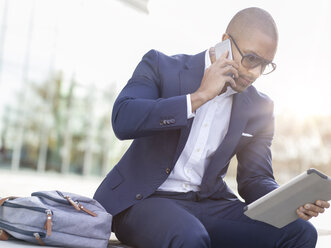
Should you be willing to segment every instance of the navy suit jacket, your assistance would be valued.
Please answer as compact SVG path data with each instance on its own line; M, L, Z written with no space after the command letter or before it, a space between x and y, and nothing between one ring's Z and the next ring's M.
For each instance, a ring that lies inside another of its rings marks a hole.
M102 204L109 213L115 215L154 193L167 178L183 149L188 138L193 119L187 119L187 113L186 94L192 93L199 88L204 73L205 61L205 52L193 56L183 55L167 56L155 50L150 50L142 59L135 70L131 78L121 92L115 102L112 115L112 123L115 134L120 139L133 139L132 144L118 163L108 174L95 193L94 198ZM234 95L230 121L228 132L223 141L216 151L204 174L198 195L201 199L205 198L226 199L235 197L222 179L226 173L231 158L236 155L238 160L237 179L239 193L248 204L279 186L273 179L270 148L274 130L273 103L268 97L258 92L254 87L250 86L243 92ZM243 136L242 133L250 133L252 137Z

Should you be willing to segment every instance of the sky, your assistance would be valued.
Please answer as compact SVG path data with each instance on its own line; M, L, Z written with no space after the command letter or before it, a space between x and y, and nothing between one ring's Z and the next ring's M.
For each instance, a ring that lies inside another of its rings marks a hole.
M82 84L92 84L101 89L112 87L117 92L121 89L130 77L135 67L143 55L151 49L156 49L166 54L171 55L179 53L196 54L218 43L229 21L236 12L244 8L254 6L264 8L274 17L279 33L279 45L274 61L277 65L276 71L267 76L262 76L254 84L259 90L267 94L274 100L276 114L286 112L302 117L331 114L329 93L331 88L331 83L329 73L331 49L331 18L329 14L331 10L331 2L326 0L308 1L304 0L280 1L266 1L234 0L227 2L216 0L150 0L148 6L149 14L138 12L117 0L7 0L7 13L5 34L0 55L0 106L13 100L13 92L22 92L30 81L43 82L52 71L63 70L68 80L74 76ZM4 9L6 0L0 0L0 23L3 31ZM29 25L32 21L33 29L29 31Z

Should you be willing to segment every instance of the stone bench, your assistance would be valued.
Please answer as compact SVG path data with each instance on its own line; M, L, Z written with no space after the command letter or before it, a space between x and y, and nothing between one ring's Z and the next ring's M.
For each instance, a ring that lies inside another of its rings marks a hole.
M3 248L40 248L40 246L38 245L31 244L23 241L15 240L11 240L7 241L0 241L0 247ZM319 229L318 232L319 236L316 248L328 248L330 247L331 239L331 230L323 230ZM107 248L134 248L129 246L122 244L112 235ZM50 247L52 246L48 246L46 247ZM52 247L55 248L57 247Z
M3 248L40 248L40 246L38 245L30 244L30 243L18 240L15 240L11 239L13 240L4 241L0 241L0 247ZM132 248L132 247L122 244L118 240L114 239L110 239L109 243L107 248ZM50 246L46 246L49 247L57 248L59 247Z

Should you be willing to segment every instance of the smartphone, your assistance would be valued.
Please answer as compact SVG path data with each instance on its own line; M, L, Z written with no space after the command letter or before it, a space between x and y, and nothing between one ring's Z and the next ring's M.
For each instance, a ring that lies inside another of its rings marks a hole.
M224 52L229 51L228 57L226 58L233 60L232 53L231 44L230 39L227 39L221 42L216 44L215 47L215 51L216 61ZM230 83L228 82L225 83L226 87L229 86L231 87ZM229 75L233 77L232 73Z
M230 39L227 39L215 45L215 51L216 61L224 52L229 51L228 58L232 60L233 59L232 54L231 44Z

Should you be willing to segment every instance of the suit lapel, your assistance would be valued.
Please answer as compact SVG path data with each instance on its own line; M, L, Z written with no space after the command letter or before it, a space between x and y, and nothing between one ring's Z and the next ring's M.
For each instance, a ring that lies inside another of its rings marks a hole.
M201 194L208 194L212 193L218 180L220 180L219 175L221 174L223 177L226 172L225 166L227 165L231 158L248 120L250 101L246 93L238 93L234 95L229 126L228 131L223 141L216 151L211 161L204 174L201 185Z
M183 95L190 94L196 91L199 87L204 74L205 60L205 51L203 52L191 57L185 65L184 69L180 72L180 94Z
M185 65L183 70L179 73L180 81L179 83L180 87L180 95L185 95L190 94L196 91L199 87L204 74L205 60L205 51L191 57ZM194 118L188 119L188 125L184 128L181 129L179 139L175 156L173 162L174 166L184 148L189 135Z

